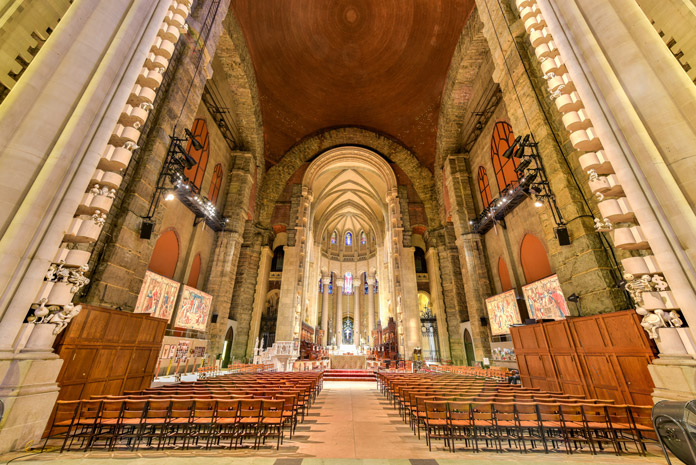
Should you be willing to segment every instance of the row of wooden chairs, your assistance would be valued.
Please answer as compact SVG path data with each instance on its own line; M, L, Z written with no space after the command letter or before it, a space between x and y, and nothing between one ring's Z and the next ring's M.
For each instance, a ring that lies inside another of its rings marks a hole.
M72 401L58 401L55 415L43 448L51 440L62 440L60 452L73 449L86 450L101 448L112 451L118 446L137 451L144 442L148 447L164 448L174 447L187 449L191 446L210 448L214 446L236 448L249 438L254 440L253 448L259 448L270 436L277 439L276 449L284 441L284 427L289 426L291 438L297 423L298 412L295 394L273 400L249 399L101 399Z
M646 443L655 441L656 437L650 420L651 408L643 406L590 404L577 403L573 404L560 403L554 404L532 403L425 401L423 419L428 447L432 450L432 440L440 438L453 453L456 449L456 441L462 442L465 448L478 453L482 448L499 452L513 449L524 452L542 450L547 453L551 450L562 450L570 454L586 447L593 455L604 449L603 444L610 444L617 455L627 450L626 444L634 444L639 454L646 455Z

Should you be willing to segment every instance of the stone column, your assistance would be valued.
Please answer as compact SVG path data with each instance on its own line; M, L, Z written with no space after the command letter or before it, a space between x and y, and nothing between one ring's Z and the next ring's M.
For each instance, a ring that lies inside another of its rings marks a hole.
M445 314L441 280L439 275L440 271L439 261L436 247L431 245L426 253L426 257L430 287L431 300L433 311L437 321L437 325L440 356L442 361L451 360L448 330L447 322Z
M164 2L97 0L72 4L50 37L2 104L0 116L0 183L3 189L0 211L0 397L6 408L0 430L0 453L23 447L28 442L39 441L58 393L56 381L62 362L51 350L51 342L20 353L25 318L41 287L50 264L54 260L65 233L86 190L166 14L167 6Z
M239 253L234 288L232 304L229 311L229 317L237 320L237 329L233 342L231 356L239 360L251 355L247 350L249 338L254 300L262 248L268 245L270 231L257 228L248 221L244 234L244 240ZM222 341L220 341L220 350L222 347Z
M322 282L322 302L321 323L321 327L323 334L322 343L326 347L328 340L329 300L329 292L330 276L324 276L321 278Z
M273 253L270 247L266 247L261 251L261 256L253 309L252 317L250 325L250 329L249 338L247 342L247 354L253 355L254 346L259 335L260 325L262 314L265 308L266 296L268 289L270 268L272 263Z
M368 345L372 347L374 343L372 332L375 328L375 310L374 299L375 277L368 276L367 280L368 286L368 300L367 304L368 318L368 334L367 338L368 342Z
M361 284L357 279L353 283L354 305L354 345L359 348L360 342L360 329L361 331L360 319L361 315L360 314L359 297L361 288L362 288Z
M343 288L344 282L344 278L337 278L336 281L337 302L336 309L336 337L336 344L339 348L343 342L342 319L343 319L342 312Z
M474 344L476 359L481 360L485 357L490 357L490 337L487 328L481 325L481 317L487 317L485 306L485 300L491 292L487 289L482 289L482 286L489 286L488 278L483 257L482 242L480 234L468 233L461 236L457 241L460 252L462 272L464 282L466 301L472 332L472 337Z

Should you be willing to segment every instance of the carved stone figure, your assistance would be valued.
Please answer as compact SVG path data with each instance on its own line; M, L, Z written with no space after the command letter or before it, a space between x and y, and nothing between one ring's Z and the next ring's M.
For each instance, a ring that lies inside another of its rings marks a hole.
M56 325L53 331L53 335L57 335L64 330L72 319L81 311L82 307L81 305L74 306L71 302L65 306L61 311L54 313L47 317L42 323L48 323Z
M638 314L643 316L641 321L641 325L646 331L651 339L658 339L658 334L657 330L660 328L667 327L663 319L657 312L663 312L660 310L658 310L654 313L652 313L643 308L640 307L635 310Z

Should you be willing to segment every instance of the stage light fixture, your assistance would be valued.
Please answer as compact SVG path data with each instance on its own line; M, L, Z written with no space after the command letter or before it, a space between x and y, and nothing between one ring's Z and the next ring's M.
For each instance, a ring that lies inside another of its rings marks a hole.
M164 199L166 201L170 201L174 199L175 197L175 195L173 191L171 190L167 190L166 192L165 190Z
M504 158L509 159L512 157L515 152L516 147L520 142L522 138L521 136L517 136L513 142L505 151L502 155Z
M198 141L188 128L185 128L185 133L187 137L191 142L193 146L196 150L201 150L203 149L203 145Z

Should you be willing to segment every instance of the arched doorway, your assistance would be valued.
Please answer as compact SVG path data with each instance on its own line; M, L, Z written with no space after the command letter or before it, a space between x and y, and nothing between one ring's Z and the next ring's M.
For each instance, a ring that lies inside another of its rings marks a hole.
M234 336L234 331L231 326L227 331L224 342L223 350L223 354L222 367L225 368L229 365L231 352Z
M473 342L471 335L468 329L465 328L463 338L464 342L464 346L466 358L466 362L468 366L473 366L475 361L475 356Z

